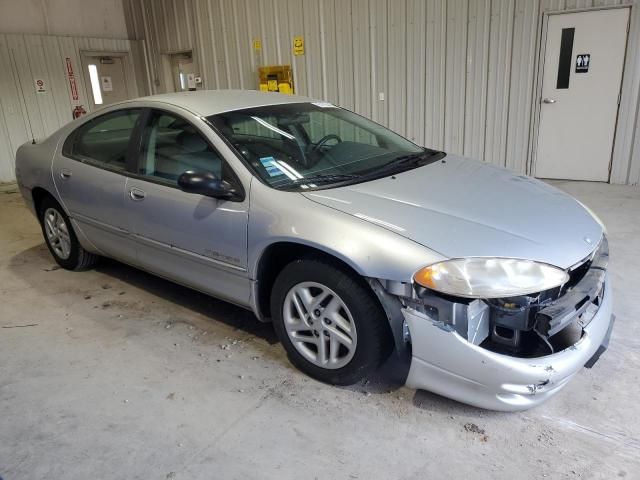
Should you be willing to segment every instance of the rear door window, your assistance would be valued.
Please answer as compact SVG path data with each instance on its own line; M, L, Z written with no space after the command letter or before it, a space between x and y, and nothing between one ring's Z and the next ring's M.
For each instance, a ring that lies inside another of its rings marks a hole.
M87 159L111 169L126 170L126 161L129 144L137 122L141 114L141 109L129 109L108 113L89 122L76 131L71 149L71 156L82 159Z

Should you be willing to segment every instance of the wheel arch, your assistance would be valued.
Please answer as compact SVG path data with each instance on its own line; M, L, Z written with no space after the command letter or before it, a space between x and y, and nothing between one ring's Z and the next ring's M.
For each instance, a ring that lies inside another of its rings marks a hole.
M40 217L40 212L41 206L45 198L49 197L56 201L59 205L60 203L58 200L51 192L44 188L40 186L36 186L32 188L31 193L35 212L38 218Z
M365 285L371 289L361 271L352 263L338 254L304 243L286 240L270 243L261 253L254 268L255 276L254 301L256 313L261 320L270 319L270 299L272 287L275 279L285 266L296 260L313 258L322 260L348 272Z
M407 347L404 340L402 306L398 298L386 291L382 284L380 279L372 278L365 275L351 262L345 259L341 255L304 243L286 240L272 243L263 250L256 264L254 288L252 293L254 297L253 304L255 313L261 321L269 321L271 316L270 307L270 300L273 284L277 276L287 264L298 259L311 258L323 260L349 273L367 289L380 307L384 312L388 322L389 333L392 337L395 353L402 356L407 354Z

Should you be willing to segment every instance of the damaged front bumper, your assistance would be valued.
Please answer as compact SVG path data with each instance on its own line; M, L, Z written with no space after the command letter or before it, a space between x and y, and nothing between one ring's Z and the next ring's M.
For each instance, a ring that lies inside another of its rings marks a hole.
M505 411L514 411L527 409L542 403L558 392L583 366L599 356L606 347L613 325L611 289L608 274L604 281L604 290L598 310L588 324L584 326L582 336L576 343L565 349L549 355L532 358L521 358L494 352L468 341L453 328L449 328L427 314L410 307L403 308L402 312L409 331L412 347L412 358L407 383L409 387L428 390L468 404L487 409Z

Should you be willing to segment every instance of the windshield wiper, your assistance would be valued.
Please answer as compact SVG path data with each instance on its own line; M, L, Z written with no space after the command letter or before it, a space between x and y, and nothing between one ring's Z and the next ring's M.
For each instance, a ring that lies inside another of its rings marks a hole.
M359 175L353 174L319 174L292 180L288 183L278 187L281 188L286 188L294 186L313 184L330 183L335 183L349 180L354 179L359 177Z
M396 158L381 167L384 168L393 167L401 165L417 163L439 152L431 151L426 149L419 152L408 154L402 155Z
M424 148L422 151L399 156L385 164L367 171L365 176L370 178L380 176L381 173L385 174L389 171L400 169L408 166L411 167L427 161L433 161L445 155L443 152L431 150Z

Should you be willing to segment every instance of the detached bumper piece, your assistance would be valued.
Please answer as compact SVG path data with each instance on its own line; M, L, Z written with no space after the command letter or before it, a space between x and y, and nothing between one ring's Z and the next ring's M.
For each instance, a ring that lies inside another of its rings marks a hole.
M613 325L611 289L606 271L608 260L608 245L605 237L595 253L572 270L570 282L561 288L532 297L491 301L442 298L427 292L418 292L419 302L409 305L402 310L410 335L412 347L412 359L407 385L413 388L425 389L462 402L490 410L511 411L527 409L542 403L559 391L583 366L592 366L607 346ZM513 331L510 336L504 329Z

